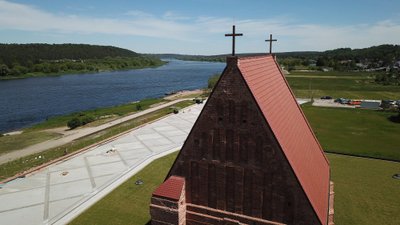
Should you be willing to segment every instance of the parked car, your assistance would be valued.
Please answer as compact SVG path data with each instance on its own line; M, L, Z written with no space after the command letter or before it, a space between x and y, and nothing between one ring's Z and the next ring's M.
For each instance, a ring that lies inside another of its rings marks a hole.
M361 100L351 100L346 104L350 105L354 105L357 106L361 105Z
M385 109L392 109L397 107L396 105L396 101L392 100L382 100L381 105L382 108Z
M202 104L204 100L201 98L196 98L192 100L195 101L196 104Z
M323 99L328 100L333 98L330 96L322 96L321 99Z
M341 104L347 104L351 101L348 99L342 98L338 98L333 101Z

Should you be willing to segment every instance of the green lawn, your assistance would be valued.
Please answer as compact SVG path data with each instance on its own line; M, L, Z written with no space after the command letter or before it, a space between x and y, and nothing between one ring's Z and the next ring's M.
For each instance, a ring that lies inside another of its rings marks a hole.
M396 114L392 112L375 111L371 110L334 108L316 107L307 104L302 106L303 110L323 148L325 151L343 153L354 155L374 157L388 159L400 160L400 150L399 146L400 134L400 124L389 121L388 116Z
M137 107L139 104L142 110L148 109L151 105L165 101L161 98L159 99L146 99L139 102L133 103L124 104L116 106L101 108L90 110L74 113L67 115L53 117L48 119L48 120L41 123L33 126L27 129L28 131L34 130L38 130L49 129L59 127L66 126L68 121L80 115L93 115L95 118L100 119L103 117L112 116L122 116L139 111Z
M106 225L110 224L117 225L145 225L150 220L149 209L151 194L158 185L162 183L171 166L177 155L177 153L173 153L151 163L112 192L83 213L70 224L75 225L102 224ZM142 185L135 185L136 179L142 179L145 183Z
M0 137L0 155L6 153L10 152L14 150L18 150L47 140L61 136L60 135L60 134L48 132L42 131L44 132L24 132L21 134L16 135L4 136Z
M392 178L393 174L400 173L400 163L391 162L380 160L365 159L353 157L331 154L327 154L331 165L332 179L335 184L335 225L398 225L400 220L400 203L399 199L400 193L400 181Z
M335 183L335 221L337 225L375 225L379 224L392 225L397 225L399 220L400 201L397 200L400 195L400 180L395 180L391 176L396 173L400 173L400 163L389 162L381 160L364 159L360 158L331 154L327 154L331 164L332 175L332 179ZM177 154L174 153L151 163L136 175L131 178L93 206L83 213L71 223L72 225L97 224L120 224L145 225L149 220L149 203L152 191L163 181ZM144 180L144 186L138 186L133 183L138 179Z
M363 71L359 72L355 71L329 71L325 72L321 71L310 71L306 72L300 71L291 71L289 75L297 76L300 75L306 75L325 76L330 76L349 77L374 77L383 72L369 72Z
M355 99L400 99L400 86L392 85L386 85L376 84L373 79L374 74L368 73L361 73L351 72L345 73L337 72L333 72L321 73L323 72L296 73L288 75L287 79L296 96L299 97L308 97L313 96L317 98L327 95L337 98L341 97Z

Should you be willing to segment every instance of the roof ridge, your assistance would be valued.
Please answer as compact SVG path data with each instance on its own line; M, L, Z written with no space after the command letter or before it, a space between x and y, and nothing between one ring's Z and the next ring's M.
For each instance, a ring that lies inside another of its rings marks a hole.
M268 57L272 57L274 55L267 54L264 54L260 55L256 55L242 56L238 57L238 60L247 60L259 58L259 59Z

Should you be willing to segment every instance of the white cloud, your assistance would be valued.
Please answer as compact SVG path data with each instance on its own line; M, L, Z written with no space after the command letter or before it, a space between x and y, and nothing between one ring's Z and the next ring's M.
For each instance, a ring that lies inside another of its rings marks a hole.
M253 52L263 48L266 44L262 42L271 33L281 41L278 40L277 49L281 51L316 50L324 50L344 47L359 48L382 44L399 44L398 37L400 37L400 24L394 22L390 20L382 21L371 24L359 24L342 26L338 26L315 24L299 24L292 21L288 21L275 19L254 20L251 19L247 20L240 20L236 22L236 32L245 34L242 38L247 52ZM209 33L222 33L231 31L231 20L226 18L201 18L196 22L201 26Z
M0 30L9 29L28 31L33 31L62 34L66 33L75 35L84 34L99 34L150 37L163 39L149 46L153 46L153 49L137 49L143 52L162 52L167 50L176 49L182 53L201 54L217 54L229 52L230 44L223 35L231 31L231 27L234 20L232 18L202 17L191 18L172 11L167 11L162 15L158 16L141 11L133 10L126 12L123 17L117 18L88 17L72 15L58 14L47 12L32 6L0 0ZM400 37L400 24L390 20L381 21L371 24L357 24L340 26L317 24L300 24L291 18L279 17L280 18L257 19L236 20L237 31L245 35L238 40L238 51L247 52L257 52L264 51L266 47L265 40L271 32L279 40L274 48L278 51L323 50L344 47L361 48L385 43L398 44L398 37ZM182 50L183 46L188 49Z
M138 10L131 10L127 12L126 11L125 15L137 17L145 17L151 18L155 17L151 14Z
M159 37L170 38L180 40L184 40L188 38L185 34L192 29L191 26L177 23L173 21L162 20L140 11L131 11L127 13L135 17L131 19L127 18L123 19L104 18L86 17L70 15L59 15L46 12L31 6L3 1L0 0L0 29L12 29L32 31L47 31L52 30L58 32L77 33L81 33L85 34L90 33L123 35L131 35L153 37Z
M168 11L164 13L163 18L169 20L175 20L173 21L180 20L189 20L192 18L190 17L184 16L177 13L173 11Z

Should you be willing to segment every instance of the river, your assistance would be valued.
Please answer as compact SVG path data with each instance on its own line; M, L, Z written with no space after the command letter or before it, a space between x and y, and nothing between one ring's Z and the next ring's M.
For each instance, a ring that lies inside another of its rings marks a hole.
M144 99L162 97L165 93L169 93L173 91L198 89L206 87L208 78L215 73L221 73L226 63L220 63L185 61L170 59L168 64L157 68L152 68L122 71L106 72L91 74L76 74L53 77L42 77L13 80L6 80L0 81L0 132L7 132L29 126L43 121L50 117L67 114L80 111L102 107L112 106Z

